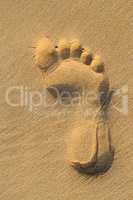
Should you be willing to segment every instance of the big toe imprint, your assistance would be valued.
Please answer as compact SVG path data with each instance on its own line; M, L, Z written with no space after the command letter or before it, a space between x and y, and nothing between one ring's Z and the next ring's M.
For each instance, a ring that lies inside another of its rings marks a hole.
M99 56L92 54L88 48L83 48L81 44L78 40L73 40L70 42L65 39L61 40L57 46L54 46L48 38L44 38L38 42L35 51L35 62L38 67L43 71L43 74L45 85L50 93L55 97L59 96L62 91L73 92L74 90L78 91L82 98L89 90L89 103L81 106L91 107L95 112L91 113L91 117L87 120L82 118L76 126L72 128L69 139L67 143L67 154L69 162L74 168L81 172L92 174L105 172L109 169L113 161L114 153L113 147L112 147L109 127L109 123L107 117L107 111L109 88L109 81L107 76L105 72L104 64ZM83 89L86 92L82 93ZM71 95L72 99L74 97Z

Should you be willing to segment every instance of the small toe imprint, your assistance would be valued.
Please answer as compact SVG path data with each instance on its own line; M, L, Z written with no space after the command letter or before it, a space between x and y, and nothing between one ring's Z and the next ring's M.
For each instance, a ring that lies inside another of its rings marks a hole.
M80 57L81 61L82 62L87 65L90 65L92 61L92 54L90 50L88 49L84 49L82 54L81 55L81 59Z
M104 72L104 65L103 61L102 61L100 56L96 55L92 61L91 66L92 70L94 70L96 72L100 73Z
M62 39L61 41L60 39L58 46L58 50L59 54L62 59L66 59L70 57L70 44L66 39Z
M70 54L71 57L75 58L79 58L82 52L82 47L80 42L78 41L80 40L73 40L72 42L71 40Z

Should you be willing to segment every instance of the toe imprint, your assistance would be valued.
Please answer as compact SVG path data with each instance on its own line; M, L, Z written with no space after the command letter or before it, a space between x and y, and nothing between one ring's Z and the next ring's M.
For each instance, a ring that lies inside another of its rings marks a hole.
M71 57L75 58L79 58L82 52L82 47L79 41L77 40L73 40L72 42L71 40L70 54Z
M66 39L62 39L61 41L60 39L58 46L58 50L59 54L62 59L66 59L70 57L70 44Z
M44 39L39 40L35 48L35 53L34 57L35 59L35 63L37 66L45 71L46 71L53 65L57 62L57 54L56 50L53 45L51 41L47 38L42 38Z
M94 71L99 73L104 72L104 65L103 61L102 61L100 56L96 55L92 61L91 66L91 67Z
M39 40L34 50L35 50L34 56L35 60L35 64L46 72L57 64L60 60L71 59L79 59L79 63L80 62L84 64L89 66L88 67L94 71L100 73L104 72L104 64L101 59L100 56L93 56L90 50L86 48L82 48L82 46L78 39L73 40L70 42L65 39L60 40L58 45L56 46L51 42L49 38L44 38L40 40Z
M92 54L90 50L88 49L84 49L83 53L81 55L81 62L82 62L87 65L90 65L92 61Z

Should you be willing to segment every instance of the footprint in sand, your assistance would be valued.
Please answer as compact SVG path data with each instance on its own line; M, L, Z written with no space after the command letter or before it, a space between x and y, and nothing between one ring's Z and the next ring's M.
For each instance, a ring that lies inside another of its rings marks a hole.
M48 38L44 38L38 42L35 48L35 54L34 56L36 65L42 70L45 83L47 88L56 88L56 90L65 90L72 91L75 89L80 93L83 88L85 92L89 91L93 91L95 98L92 98L90 102L90 106L96 110L91 116L91 118L86 120L82 119L77 126L72 128L67 146L67 154L70 165L76 169L81 172L90 174L103 173L108 170L111 166L113 161L114 155L114 150L111 144L111 140L109 127L109 123L107 117L107 110L109 103L110 92L109 91L109 81L107 76L105 72L104 64L99 56L92 54L88 48L83 48L78 40L74 40L70 42L65 39L61 40L57 46L54 46ZM90 143L91 145L91 152L90 149ZM54 98L55 96L54 92L53 94Z

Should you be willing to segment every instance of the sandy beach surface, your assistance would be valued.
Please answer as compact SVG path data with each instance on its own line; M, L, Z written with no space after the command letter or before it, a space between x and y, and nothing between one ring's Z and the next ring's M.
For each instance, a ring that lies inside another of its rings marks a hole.
M133 199L133 99L133 59L133 2L130 0L69 0L65 1L53 0L1 0L0 3L0 200L75 200L129 200ZM77 123L80 128L80 123L78 117L74 114L68 115L59 120L58 116L50 115L52 110L46 110L41 106L32 106L28 102L26 105L10 106L7 98L7 94L11 88L15 87L10 96L12 103L19 102L19 94L20 88L29 95L36 91L43 92L43 82L41 73L34 65L31 46L40 38L47 34L56 43L61 37L74 38L78 38L84 46L89 46L93 52L101 55L105 63L107 73L109 77L111 88L115 89L118 93L113 98L110 113L110 121L112 140L115 147L115 158L112 166L110 170L104 174L99 176L90 176L82 175L77 172L68 165L65 160L65 153L66 145L65 140L67 133L71 132L73 125ZM127 99L128 101L128 113L127 110Z

